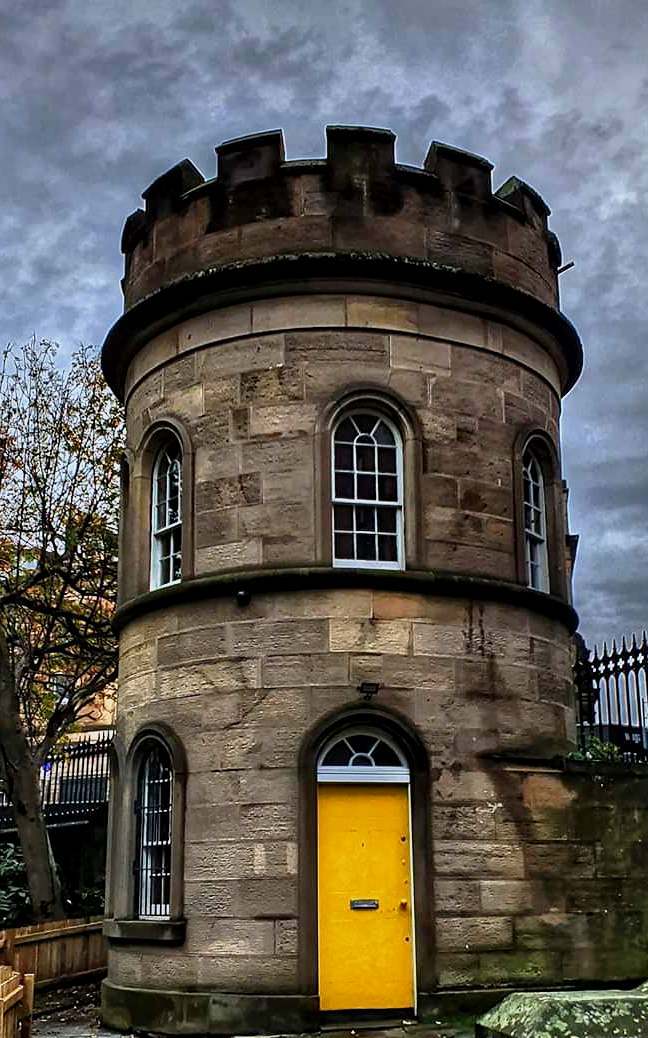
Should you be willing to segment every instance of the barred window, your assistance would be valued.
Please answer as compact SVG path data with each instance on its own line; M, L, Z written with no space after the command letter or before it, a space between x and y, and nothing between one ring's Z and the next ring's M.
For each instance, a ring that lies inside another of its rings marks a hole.
M527 583L532 589L549 592L549 578L547 544L546 500L544 480L541 466L533 452L527 449L523 456L524 516L524 534Z
M176 440L172 440L161 449L157 456L153 471L152 484L151 559L151 587L156 588L179 582L181 577L182 511L182 454L180 445Z
M343 567L386 568L403 569L402 443L396 428L384 417L364 410L345 414L337 424L333 433L332 479L333 483L333 565Z
M171 854L173 771L168 751L159 742L150 742L139 768L136 808L137 823L136 856L134 864L135 881L135 911L139 918L164 918L170 916Z

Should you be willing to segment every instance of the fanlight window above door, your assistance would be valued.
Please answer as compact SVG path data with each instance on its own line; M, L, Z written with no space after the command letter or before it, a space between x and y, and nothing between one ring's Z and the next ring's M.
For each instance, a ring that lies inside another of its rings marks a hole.
M354 730L339 735L325 745L319 757L317 773L318 782L394 782L407 783L409 779L409 769L401 752L391 741L381 733L364 730Z

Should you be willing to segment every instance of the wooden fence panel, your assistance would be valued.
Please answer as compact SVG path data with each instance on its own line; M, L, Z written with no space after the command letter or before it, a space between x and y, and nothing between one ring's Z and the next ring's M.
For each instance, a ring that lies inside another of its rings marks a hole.
M6 965L0 965L0 1038L29 1038L31 1031L31 1018L33 1009L34 993L34 975L23 976Z
M99 916L89 920L62 920L46 922L0 932L0 960L7 963L20 973L35 975L37 987L52 985L63 979L82 979L105 971L107 963L106 943L102 933L103 920Z

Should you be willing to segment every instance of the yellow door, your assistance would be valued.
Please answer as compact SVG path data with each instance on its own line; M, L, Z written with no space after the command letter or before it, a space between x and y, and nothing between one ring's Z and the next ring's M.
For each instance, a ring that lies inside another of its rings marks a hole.
M321 1010L409 1008L414 1006L412 905L408 790L406 786L393 784L331 784L318 785L319 988Z

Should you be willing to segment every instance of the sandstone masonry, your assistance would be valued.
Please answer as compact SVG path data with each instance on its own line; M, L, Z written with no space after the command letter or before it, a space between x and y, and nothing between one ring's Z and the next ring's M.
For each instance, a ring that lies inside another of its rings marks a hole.
M635 978L647 967L638 909L607 888L615 866L636 883L629 861L614 859L612 830L619 822L583 776L565 775L554 761L575 743L571 667L570 552L560 462L560 400L581 371L581 343L557 307L558 242L547 226L548 209L533 190L514 178L493 195L486 160L434 144L421 170L395 164L390 132L332 126L326 160L286 163L278 132L237 140L218 148L218 178L207 181L185 160L145 191L146 209L129 217L124 232L126 309L103 348L105 376L125 402L128 432L121 543L119 739L109 885L110 967L103 998L106 1022L172 1034L304 1029L318 1020L316 762L327 733L355 724L383 730L403 746L412 775L417 992L420 1013L446 990ZM334 566L331 523L331 429L343 406L373 408L390 418L403 441L403 542L400 568ZM175 772L170 910L163 919L142 919L132 873L138 845L133 813L141 754L149 736L169 747ZM181 581L151 590L151 494L156 453L171 436L182 448L182 568ZM530 438L542 445L548 560L546 591L529 589L525 559L522 454ZM379 687L369 704L357 692L366 681Z

